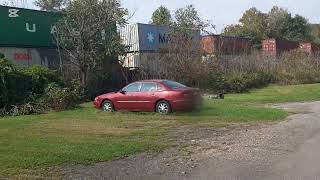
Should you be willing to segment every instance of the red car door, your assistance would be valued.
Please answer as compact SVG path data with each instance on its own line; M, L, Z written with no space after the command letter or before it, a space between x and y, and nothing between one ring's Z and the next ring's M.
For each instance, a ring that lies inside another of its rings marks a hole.
M155 109L155 104L158 99L157 92L159 89L157 83L151 82L145 82L141 84L143 85L142 86L139 95L139 100L144 103L143 104L144 111L154 111Z
M116 99L115 97L115 108L118 110L124 110L133 111L140 110L142 105L140 101L139 103L139 98L138 96L140 91L141 85L141 83L134 83L130 84L124 88L122 90L117 97Z

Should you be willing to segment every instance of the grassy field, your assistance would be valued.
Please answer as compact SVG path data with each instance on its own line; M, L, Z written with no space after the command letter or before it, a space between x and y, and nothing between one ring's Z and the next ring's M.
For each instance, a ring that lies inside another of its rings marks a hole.
M175 141L170 136L170 131L174 128L185 126L198 127L203 126L220 127L232 124L248 123L272 122L283 119L289 114L281 110L261 107L262 104L302 101L320 100L320 84L314 85L284 86L273 86L243 94L235 94L227 95L225 100L207 100L202 111L195 113L178 113L164 116L151 113L116 113L110 114L101 112L94 109L91 104L84 104L79 108L71 111L59 112L54 112L42 115L38 115L0 118L0 178L16 175L19 177L26 175L48 172L51 167L60 167L68 165L81 164L87 164L120 158L132 154L142 152L156 152L173 145Z

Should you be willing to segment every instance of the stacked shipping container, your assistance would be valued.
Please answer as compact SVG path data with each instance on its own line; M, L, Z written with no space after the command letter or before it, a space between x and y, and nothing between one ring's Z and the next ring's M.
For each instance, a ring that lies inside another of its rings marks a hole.
M161 58L161 54L167 52L169 47L170 37L172 30L168 27L158 26L149 24L145 24L137 23L138 24L129 25L125 26L120 29L120 36L124 45L128 46L127 55L119 57L125 67L134 68L138 68L146 64L150 64L150 62L157 62ZM192 39L194 48L199 48L200 42L200 31L192 31L192 33L188 35Z
M49 12L5 6L0 6L0 22L1 26L0 31L0 53L4 54L6 58L13 62L14 64L22 66L30 66L35 64L47 66L54 69L58 68L60 63L60 59L54 43L52 34L54 30L54 23L58 21L62 14Z
M0 53L5 55L6 58L12 61L13 64L20 66L26 66L39 65L46 66L51 69L56 69L60 66L59 62L58 53L56 49L40 48L24 48L4 47L0 47Z

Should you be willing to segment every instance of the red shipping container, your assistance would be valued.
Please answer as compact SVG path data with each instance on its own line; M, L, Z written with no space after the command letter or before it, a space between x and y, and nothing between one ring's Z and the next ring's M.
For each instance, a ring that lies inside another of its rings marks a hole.
M247 38L235 37L226 36L214 35L208 35L206 36L202 36L201 41L202 48L203 52L203 54L212 54L231 55L250 54L252 49L252 44L253 46L251 39Z
M265 39L267 40L263 40L262 45L262 50L264 54L272 55L276 56L288 51L297 50L300 46L299 47L299 42L290 41L282 39Z
M320 45L314 43L304 42L302 43L300 43L300 49L301 51L306 53L309 54L318 54L320 51Z

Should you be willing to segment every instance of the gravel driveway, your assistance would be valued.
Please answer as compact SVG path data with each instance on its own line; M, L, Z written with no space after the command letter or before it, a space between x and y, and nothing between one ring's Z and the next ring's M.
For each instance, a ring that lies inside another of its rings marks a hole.
M184 138L183 146L169 150L159 155L153 155L143 154L112 162L101 163L91 166L77 166L65 168L65 179L153 179L220 179L224 180L231 179L241 179L245 180L256 179L320 179L320 102L312 102L310 103L293 103L281 105L277 105L276 107L285 109L296 114L289 117L287 121L271 125L248 126L236 127L231 129L221 129L217 130L207 129L201 129L197 132L192 132L192 139L188 138Z

